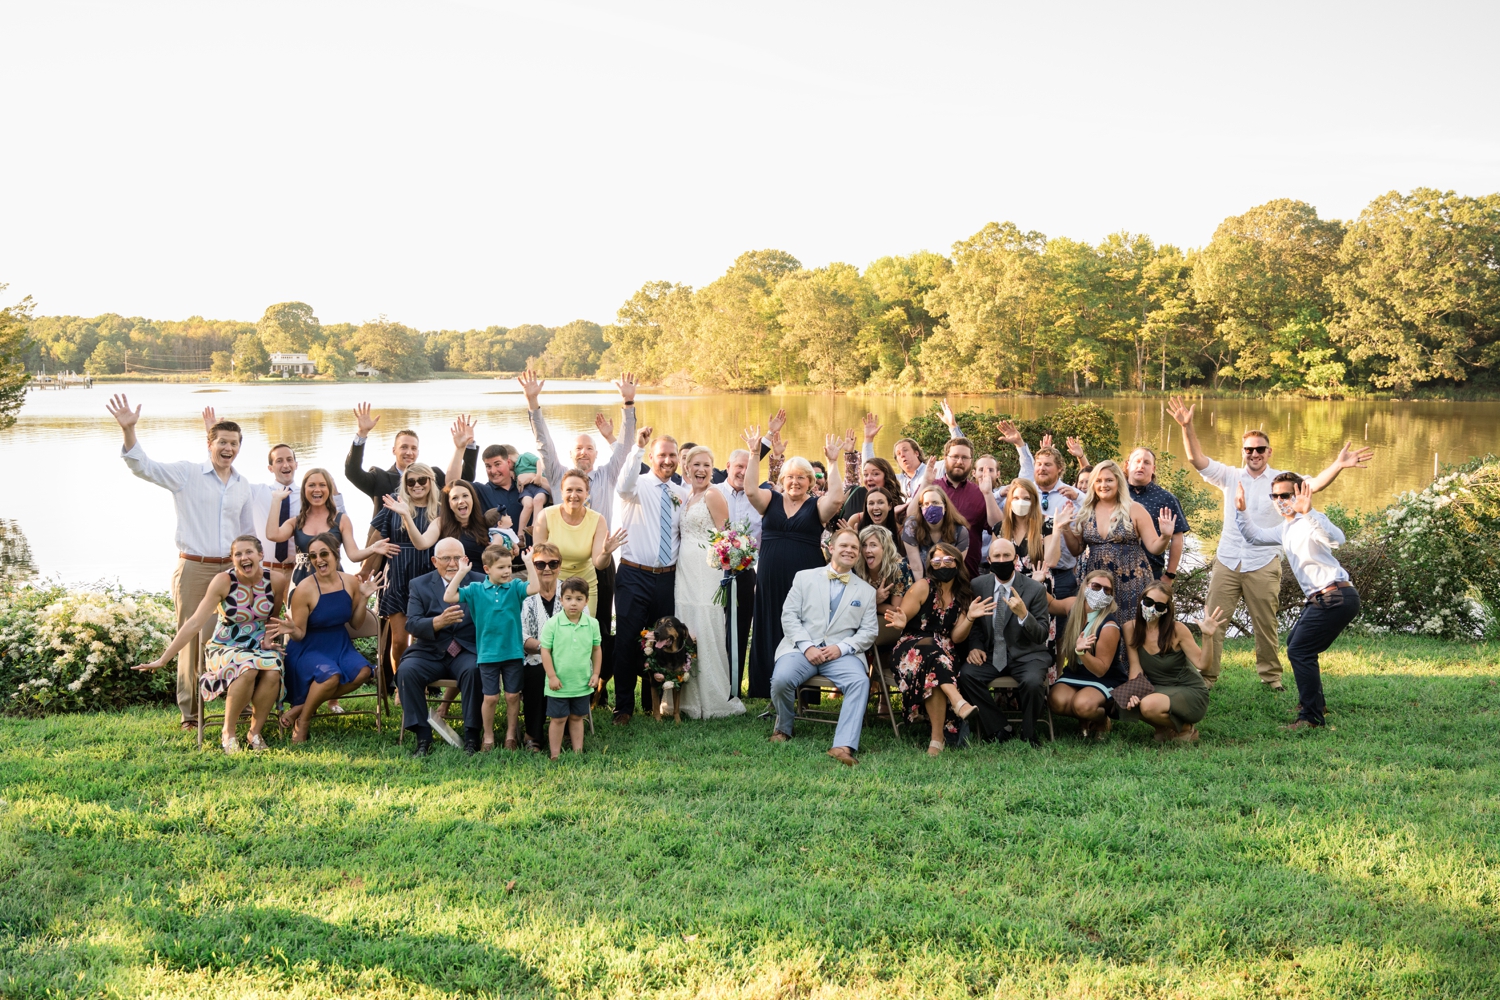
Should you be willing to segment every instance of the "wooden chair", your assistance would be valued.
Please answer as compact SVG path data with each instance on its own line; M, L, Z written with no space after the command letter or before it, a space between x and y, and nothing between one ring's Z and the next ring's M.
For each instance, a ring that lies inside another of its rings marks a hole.
M996 699L1008 722L1022 720L1022 713L1018 710L1009 709L1010 693L1019 688L1019 683L1012 677L1007 675L998 677L989 684L990 690L1006 692L1002 700ZM1055 730L1049 701L1044 700L1044 706L1049 741L1055 741Z
M192 699L194 713L197 718L196 737L196 748L202 750L207 724L214 722L222 723L225 717L222 710L217 714L205 715L199 679L195 678L193 686ZM279 725L269 725L274 722L279 723L280 711L274 704L267 718L267 728L262 732L268 740L281 731ZM200 635L196 640L198 646L197 661L201 670L203 662L203 651L207 641ZM253 709L249 704L242 711L240 721L248 720ZM221 706L225 705L227 699L218 699Z

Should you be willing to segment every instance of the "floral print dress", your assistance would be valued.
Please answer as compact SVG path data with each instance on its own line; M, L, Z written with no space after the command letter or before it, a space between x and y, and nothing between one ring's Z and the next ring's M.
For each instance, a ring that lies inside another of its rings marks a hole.
M908 621L902 634L896 641L894 652L896 677L905 710L906 721L915 723L926 719L925 701L943 684L957 683L959 667L951 634L963 610L955 601L944 607L936 606L938 588L934 586L915 617ZM952 738L959 734L959 720L948 703L943 730Z
M1079 533L1087 548L1079 562L1077 577L1081 583L1090 572L1102 569L1110 571L1115 578L1115 598L1122 622L1135 620L1138 603L1146 588L1156 581L1146 552L1132 522L1127 521L1124 530L1113 529L1108 535L1100 535L1095 517L1082 523Z
M283 653L265 645L265 626L273 610L270 571L263 571L261 580L253 589L245 587L234 574L230 574L233 585L220 606L220 621L211 640L204 646L204 668L200 678L200 691L204 703L222 697L238 677L250 670L281 671Z

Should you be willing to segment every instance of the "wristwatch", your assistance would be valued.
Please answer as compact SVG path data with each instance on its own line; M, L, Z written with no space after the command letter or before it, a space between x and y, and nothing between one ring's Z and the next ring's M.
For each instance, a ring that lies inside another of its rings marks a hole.
M1162 576L1170 580L1175 580L1177 576L1177 572L1164 570Z

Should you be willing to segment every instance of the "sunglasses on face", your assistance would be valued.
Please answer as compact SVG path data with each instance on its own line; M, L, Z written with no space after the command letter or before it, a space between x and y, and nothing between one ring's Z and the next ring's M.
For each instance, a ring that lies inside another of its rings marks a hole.
M1248 454L1263 454L1268 450L1268 446L1264 445L1259 445L1255 446L1243 446L1243 451Z
M1103 584L1098 582L1091 582L1087 585L1090 590L1099 591L1112 595L1113 591L1112 587Z
M1272 492L1269 495L1273 501L1286 500L1294 500L1296 495L1295 493Z
M423 476L409 477L406 481L408 487L427 486L431 481L429 477Z
M1148 597L1141 597L1141 604L1152 608L1160 612L1164 612L1168 610L1169 606L1169 602L1159 602Z
M935 567L951 567L957 565L956 561L950 558L945 559L935 559L929 561L929 565Z
M532 563L539 570L555 570L560 568L561 564L561 560L557 559L551 560L537 560Z

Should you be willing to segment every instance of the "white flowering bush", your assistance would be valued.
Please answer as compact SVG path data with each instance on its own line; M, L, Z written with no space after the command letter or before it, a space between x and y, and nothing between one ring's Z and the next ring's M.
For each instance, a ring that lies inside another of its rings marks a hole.
M116 708L135 703L164 700L175 687L175 673L169 669L150 673L131 671L130 666L156 658L175 633L177 619L167 596L128 592L116 587L69 590L57 585L11 588L0 592L0 709L9 714L34 714Z

